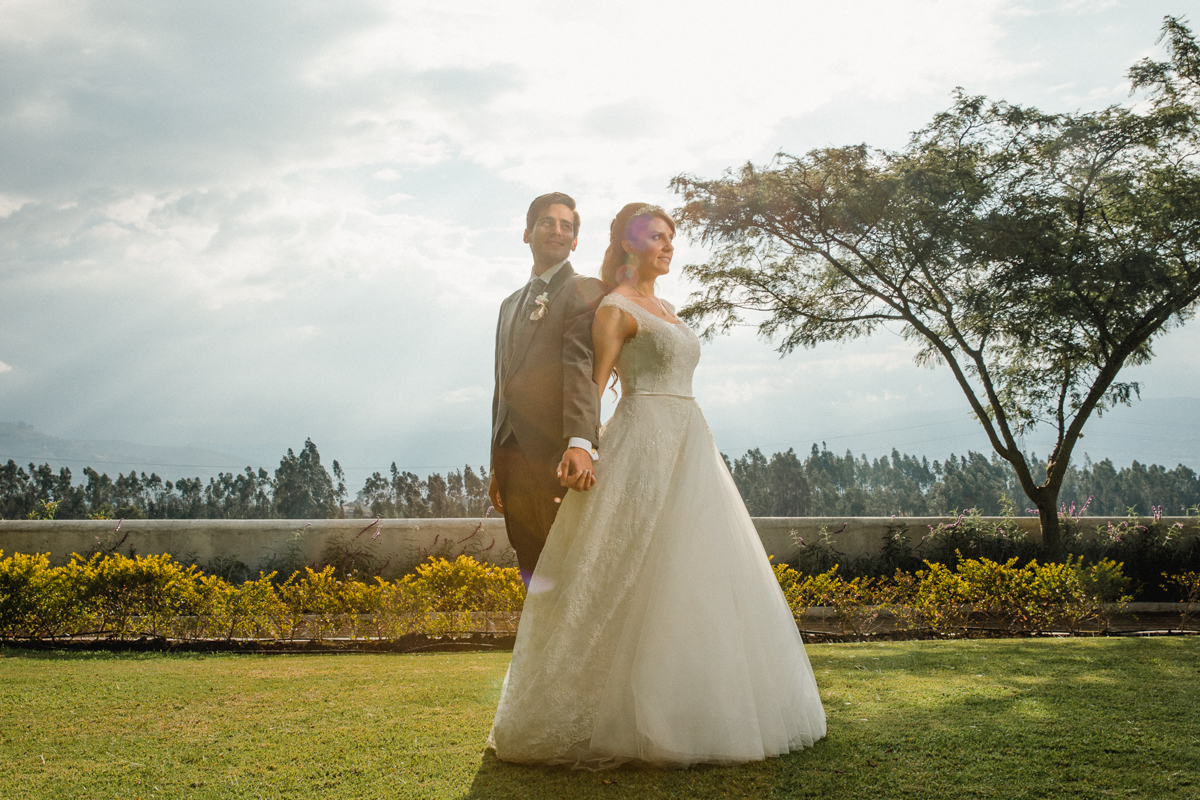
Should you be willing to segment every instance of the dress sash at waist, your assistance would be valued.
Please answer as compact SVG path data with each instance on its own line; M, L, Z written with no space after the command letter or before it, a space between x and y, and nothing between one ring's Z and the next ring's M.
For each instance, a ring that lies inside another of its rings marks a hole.
M638 396L659 396L693 400L695 399L694 395L689 395L665 392L639 391L633 391L625 394L626 397Z

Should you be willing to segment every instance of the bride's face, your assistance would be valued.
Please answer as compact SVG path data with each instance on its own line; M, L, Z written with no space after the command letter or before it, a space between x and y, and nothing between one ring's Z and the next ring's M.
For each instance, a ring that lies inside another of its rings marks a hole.
M636 218L629 232L630 238L622 241L626 251L638 259L638 268L642 275L657 277L668 273L673 254L673 233L669 224L661 218L656 217Z

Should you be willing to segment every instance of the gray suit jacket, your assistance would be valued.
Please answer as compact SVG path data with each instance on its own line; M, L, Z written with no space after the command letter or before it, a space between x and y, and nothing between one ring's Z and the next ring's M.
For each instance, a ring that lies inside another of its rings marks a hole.
M571 437L581 437L598 444L599 428L600 390L593 379L592 324L596 308L608 289L597 279L577 275L568 262L556 273L547 288L546 314L539 320L529 319L536 307L531 298L526 306L518 308L526 287L519 289L502 302L497 329L492 427L492 449L499 447L511 432L528 459L558 463Z

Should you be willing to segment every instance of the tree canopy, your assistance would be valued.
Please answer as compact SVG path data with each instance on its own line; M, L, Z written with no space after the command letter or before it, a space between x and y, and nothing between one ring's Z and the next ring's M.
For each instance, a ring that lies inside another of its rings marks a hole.
M1200 170L1197 163L1200 69L1195 40L1182 22L1169 17L1164 28L1170 60L1141 62L1130 71L1134 87L1150 91L1146 111L1114 106L1097 112L1052 114L957 92L952 109L938 115L898 153L862 145L814 150L801 157L781 153L763 168L749 164L714 181L681 175L671 183L685 202L678 216L683 228L711 247L711 259L683 270L702 286L681 315L711 336L746 322L751 311L761 334L777 341L780 352L863 336L888 325L918 345L917 363L948 366L998 455L1013 466L1021 487L1038 508L1047 547L1059 548L1058 495L1074 448L1090 415L1136 395L1138 385L1118 380L1122 367L1151 359L1153 339L1192 316L1200 293ZM1021 433L1045 423L1057 433L1043 480L1019 445Z
M345 494L344 480L340 466L335 459L333 466L335 475L340 481L336 490L332 479L321 463L319 452L311 439L306 439L305 446L297 457L290 447L275 472L274 502L279 517L290 519L329 518L342 516L341 501Z
M757 447L726 463L752 517L944 516L972 509L983 515L1026 514L1027 508L1014 502L1022 492L1012 466L998 457L971 451L960 457L954 454L941 461L891 451L890 457L869 458L846 451L841 455L814 444L804 459L790 449L767 458ZM1085 456L1081 465L1072 464L1065 474L1060 498L1079 515L1122 516L1131 513L1146 517L1195 515L1200 504L1200 480L1195 471L1181 464L1173 469L1135 462L1119 469L1108 458L1095 463ZM1045 475L1046 460L1033 455L1034 471L1039 478Z
M76 483L68 467L55 472L48 463L21 468L11 459L0 465L0 519L245 519L342 517L346 491L344 473L335 459L332 479L323 466L315 444L308 440L298 456L289 448L273 477L267 470L247 468L241 473L220 473L205 483L200 477L165 480L156 474L118 473L115 479L90 467L83 468L83 483ZM367 479L354 504L353 515L377 514L383 517L483 517L490 503L487 494L488 471L482 466L477 473L469 466L442 475L436 472L423 479L412 473L399 471L393 462L390 480L377 472Z

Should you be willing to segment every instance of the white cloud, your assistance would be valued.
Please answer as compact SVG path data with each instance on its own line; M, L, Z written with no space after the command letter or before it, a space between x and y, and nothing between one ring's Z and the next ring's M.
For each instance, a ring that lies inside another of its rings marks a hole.
M324 88L397 76L419 85L423 76L462 74L464 79L426 82L438 92L415 97L400 90L346 121L373 131L355 145L368 152L390 140L383 131L403 128L405 141L452 142L454 151L531 188L569 181L589 192L610 194L666 170L686 170L711 161L729 162L774 145L771 132L782 119L814 110L847 93L896 101L931 93L942 97L954 83L1013 74L1023 67L1007 62L995 46L1003 33L996 15L1006 5L998 0L967 5L947 0L917 4L867 2L837 4L750 2L733 15L681 2L565 6L545 15L537 2L467 7L428 2L392 6L385 22L334 41L307 64L306 81ZM486 75L499 76L467 105L456 101L465 85L487 85ZM560 62L545 59L545 43L569 49L570 59Z
M873 393L862 395L862 399L867 403L872 404L880 404L901 402L907 399L908 394L895 393L889 390L886 390L881 393Z
M576 267L593 273L604 249L608 218L634 199L674 205L665 183L681 171L707 175L771 152L866 140L893 146L947 102L951 87L993 92L1013 87L1067 104L1120 102L1128 51L1149 55L1157 30L1125 32L1129 12L1095 3L1024 6L1010 0L878 0L716 3L681 2L547 5L541 0L465 5L416 0L301 6L285 2L140 5L20 0L0 14L0 317L7 356L23 366L0 394L0 405L63 435L202 442L279 435L294 444L310 434L378 442L411 431L482 429L486 447L491 351L497 304L528 276L529 253L520 240L524 208L534 193L560 188L575 194L584 220ZM695 388L717 423L744 427L746 441L800 424L819 427L944 395L937 373L917 372L908 349L881 335L860 346L798 353L783 360L746 330L707 347ZM672 275L662 281L662 295L681 304L691 290L677 272L705 254L681 238ZM1136 11L1149 19L1161 3Z
M0 361L0 373L4 373L9 372L13 370L12 366Z
M294 339L303 340L307 340L315 338L321 334L320 328L315 325L308 324L306 325L296 326L291 328L286 331L286 335Z
M31 202L28 198L24 198L7 195L0 193L0 219L7 217L24 206L26 203Z
M1096 13L1111 9L1120 5L1120 0L1061 0L1060 5L1062 9L1069 12L1082 13Z
M492 394L492 389L481 386L468 386L443 393L442 398L443 402L454 404L471 403L490 398Z

